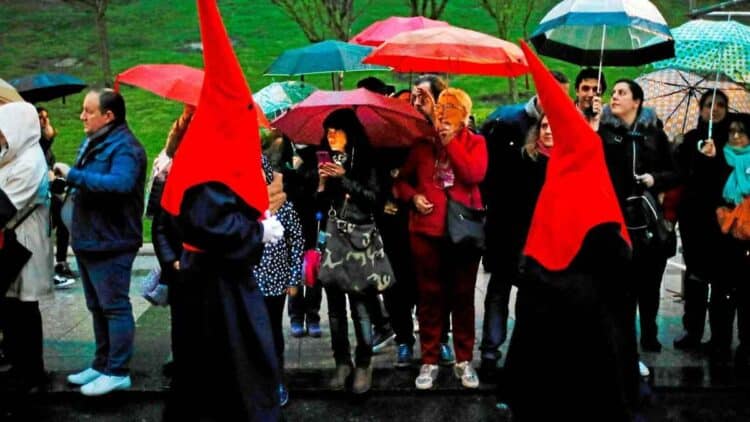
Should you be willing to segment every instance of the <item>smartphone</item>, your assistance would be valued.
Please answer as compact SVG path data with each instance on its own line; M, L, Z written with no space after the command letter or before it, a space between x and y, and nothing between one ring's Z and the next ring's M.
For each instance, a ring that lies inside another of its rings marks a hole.
M333 161L329 152L327 151L317 151L316 154L318 165L320 165L326 163L332 163Z

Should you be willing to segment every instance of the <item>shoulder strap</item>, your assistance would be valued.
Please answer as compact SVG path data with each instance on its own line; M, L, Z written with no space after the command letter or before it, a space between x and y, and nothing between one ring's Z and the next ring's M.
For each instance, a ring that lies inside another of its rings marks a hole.
M22 224L36 209L39 205L40 204L35 204L31 206L26 208L24 213L12 224L9 222L6 228L10 230L14 230Z

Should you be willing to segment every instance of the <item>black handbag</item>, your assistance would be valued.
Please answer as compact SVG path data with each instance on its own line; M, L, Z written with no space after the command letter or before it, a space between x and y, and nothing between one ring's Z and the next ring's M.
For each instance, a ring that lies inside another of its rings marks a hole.
M485 250L485 230L486 210L473 208L465 205L452 199L448 195L447 208L447 219L446 223L449 240L454 244L459 246L472 248L481 251Z
M677 247L677 240L674 225L664 218L664 214L660 203L652 193L645 188L626 199L623 212L625 222L634 243L649 249L653 253L668 257L675 256ZM635 177L635 156L636 150L635 143L633 143L633 173Z
M0 250L0 268L3 268L0 272L0 298L5 296L10 286L18 277L21 271L32 256L32 252L22 245L18 240L15 233L15 229L33 213L37 206L33 206L27 213L17 221L14 225L3 230L3 241Z
M327 223L325 235L326 239L322 254L318 278L324 286L335 286L347 293L362 294L368 292L381 292L389 288L396 280L390 263L384 250L382 238L379 231L374 223L356 224L336 217L335 213L330 213Z

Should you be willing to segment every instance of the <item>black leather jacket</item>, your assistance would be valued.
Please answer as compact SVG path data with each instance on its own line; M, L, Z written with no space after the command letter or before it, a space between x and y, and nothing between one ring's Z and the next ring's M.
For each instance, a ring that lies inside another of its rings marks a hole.
M366 169L356 169L355 173L347 162L344 166L347 174L340 178L331 178L327 180L325 188L322 192L318 192L316 199L319 208L324 214L328 214L332 208L338 217L353 223L361 223L372 222L378 201L379 191L377 172L375 168L371 166ZM362 165L366 165L366 161L362 159Z

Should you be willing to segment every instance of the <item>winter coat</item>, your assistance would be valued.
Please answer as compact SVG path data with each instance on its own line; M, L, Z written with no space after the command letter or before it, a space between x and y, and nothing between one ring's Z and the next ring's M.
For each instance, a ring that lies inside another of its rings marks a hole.
M371 165L371 157L362 156L367 152L354 149L344 166L346 174L339 178L328 178L324 190L316 194L316 207L326 215L332 208L335 212L337 217L356 224L373 222L380 188L375 167ZM316 184L318 178L316 173Z
M708 123L700 120L697 127L686 134L683 141L676 149L676 159L682 184L684 188L677 210L679 226L683 248L682 252L688 272L706 281L716 280L718 267L716 263L722 261L727 245L716 218L716 208L723 204L722 189L731 169L724 158L724 147L728 139L728 124L735 118L730 113L722 121L714 123L712 137L716 147L716 156L712 158L704 155L697 148L698 142L707 138L708 130Z
M52 245L50 241L48 175L44 154L39 145L40 129L36 109L28 103L17 102L0 106L0 130L4 135L8 143L8 151L0 161L0 196L4 197L7 209L0 212L6 218L0 218L0 227L11 226L31 207L38 206L15 230L18 241L32 253L30 260L22 269L18 278L10 287L6 296L26 301L37 301L51 295L53 291L52 276Z
M515 198L525 194L525 187L519 174L522 156L521 152L526 140L529 130L533 128L540 117L535 106L537 96L524 103L499 107L491 114L481 128L481 133L486 139L488 158L488 165L486 177L480 186L487 212L485 229L486 239L486 249L483 263L485 270L492 272L503 271L514 275L517 271L519 253L525 238L515 223L518 217Z
M654 177L654 185L647 189L656 197L660 193L676 186L679 181L679 176L670 149L670 144L654 111L649 108L644 108L639 115L631 128L626 127L623 121L612 114L609 107L605 106L603 110L598 133L602 139L604 146L605 159L616 194L622 208L627 197L643 191L646 187L636 182L634 173L638 175L649 173ZM634 142L636 158L634 169L633 150Z
M483 204L479 187L487 170L487 152L484 137L473 133L467 129L463 129L444 147L455 177L453 186L447 189L437 185L435 181L439 147L433 142L423 141L414 145L405 164L400 171L395 186L397 195L401 200L412 204L413 197L417 194L422 194L434 205L433 212L423 216L412 206L409 222L409 232L441 238L446 233L447 203L448 197L469 207L481 208Z
M72 211L71 246L75 252L121 251L136 250L142 245L142 219L144 208L144 190L146 166L146 156L143 147L131 132L125 123L114 127L97 137L84 141L74 165L70 170L67 181L73 189L66 198L66 202L72 200Z

